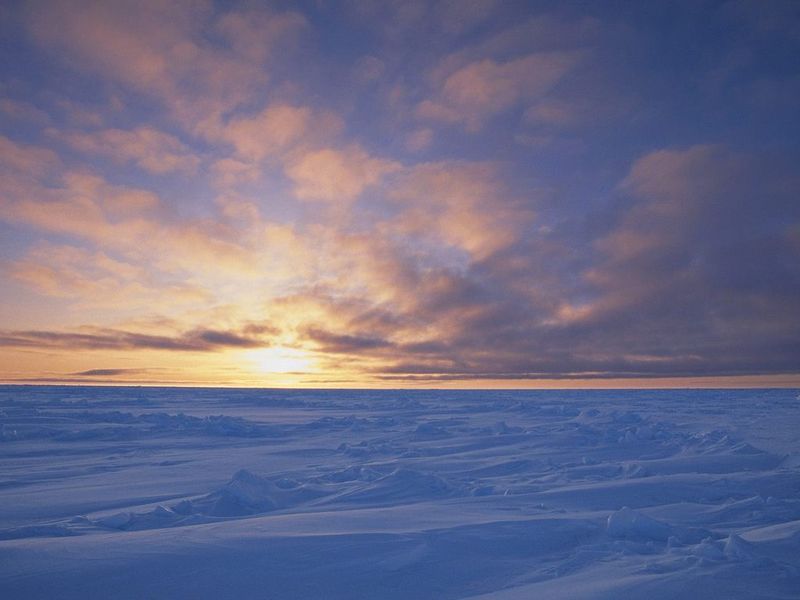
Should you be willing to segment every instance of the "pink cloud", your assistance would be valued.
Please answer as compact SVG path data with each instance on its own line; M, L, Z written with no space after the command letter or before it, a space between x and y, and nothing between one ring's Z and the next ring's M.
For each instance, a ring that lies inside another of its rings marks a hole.
M341 119L331 112L324 111L316 112L307 107L279 103L270 105L254 116L233 118L214 135L234 146L238 156L245 160L260 161L269 157L282 157L299 144L319 142L337 135L343 127Z
M532 54L505 62L499 62L489 59L475 61L446 76L434 98L422 101L417 107L417 114L423 118L464 124L468 130L477 131L487 119L517 105L524 100L530 100L541 96L551 89L577 62L579 56L573 52L549 52Z
M19 101L8 98L0 98L0 112L7 116L6 117L16 121L25 121L42 124L46 124L50 119L49 115L29 102Z
M213 26L214 31L221 35L228 43L236 54L255 64L264 64L277 46L283 46L292 43L309 25L307 19L299 12L290 11L279 13L262 8L252 9L239 12L231 12L221 15Z
M442 28L446 33L457 34L462 33L471 29L488 18L500 4L500 0L444 0L436 5Z
M224 158L214 161L211 166L211 172L216 186L222 188L227 188L235 186L240 183L256 182L261 176L261 169L257 164L232 158Z
M288 177L294 182L296 196L303 200L318 200L341 205L347 205L358 197L365 189L378 183L386 175L400 169L400 164L394 161L372 157L360 147L353 145L342 149L326 148L310 151L300 155L288 164L286 171Z
M60 166L61 162L56 153L49 149L16 142L0 134L0 169L15 177L36 177L43 176L49 171ZM8 179L6 185L10 184L12 180Z
M205 0L180 0L165 3L154 0L139 2L124 1L111 3L71 2L35 3L29 12L28 24L36 40L43 46L60 54L80 69L99 74L111 81L160 99L185 128L201 133L217 123L223 113L250 99L255 90L268 80L266 63L275 44L286 44L304 29L304 19L297 14L255 10L243 14L228 12L215 19L212 3Z
M532 212L519 208L503 184L494 166L480 163L439 162L419 165L407 170L400 179L398 185L390 190L390 194L399 204L401 212L388 227L408 235L419 235L429 238L437 245L452 246L464 250L474 259L480 260L509 245L516 239L522 227L533 218Z
M432 143L434 138L434 134L432 130L428 128L422 128L413 131L406 136L406 147L413 152L418 152L427 149Z
M62 139L75 149L85 153L106 156L119 163L132 162L148 172L162 174L176 171L191 174L197 170L201 160L188 147L175 137L151 127L141 127L133 130L109 129L89 133L75 132L53 132L58 138Z

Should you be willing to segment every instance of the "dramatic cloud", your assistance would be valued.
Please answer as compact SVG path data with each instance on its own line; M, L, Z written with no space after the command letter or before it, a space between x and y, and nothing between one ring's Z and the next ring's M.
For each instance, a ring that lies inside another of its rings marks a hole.
M791 173L712 145L653 152L636 161L620 187L632 200L609 230L586 248L598 252L596 261L587 256L582 282L570 287L562 274L553 278L539 262L549 260L547 239L512 246L492 261L471 263L464 272L454 269L433 270L407 255L406 270L379 268L371 277L382 275L380 289L395 289L391 300L326 298L310 291L321 317L303 335L325 352L379 361L374 370L402 375L439 375L452 378L682 376L791 371L798 356L800 263L795 237L800 216L792 195L797 186ZM771 174L770 184L759 183L756 175ZM529 287L518 279L533 277ZM536 290L546 279L548 290ZM437 194L420 194L431 201Z
M700 7L565 6L475 0L407 1L280 4L282 8L183 0L176 2L27 2L0 11L8 41L0 97L0 290L0 378L17 381L156 381L286 385L434 385L584 378L797 376L800 363L800 233L797 108L799 38L791 31L800 16L792 3L726 2ZM169 364L165 372L147 368L155 351Z

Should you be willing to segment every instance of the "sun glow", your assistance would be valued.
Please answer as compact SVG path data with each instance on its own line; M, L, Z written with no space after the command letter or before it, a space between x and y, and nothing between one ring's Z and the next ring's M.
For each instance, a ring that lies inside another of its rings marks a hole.
M279 346L247 351L246 356L247 360L251 362L256 370L263 373L298 373L311 371L315 370L315 361L309 354L301 350Z

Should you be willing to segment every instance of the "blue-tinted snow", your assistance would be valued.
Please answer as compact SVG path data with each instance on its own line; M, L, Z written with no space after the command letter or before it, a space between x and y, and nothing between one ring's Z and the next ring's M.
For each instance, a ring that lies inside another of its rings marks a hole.
M498 598L794 598L800 589L800 403L795 390L617 391L304 391L141 388L0 387L0 598Z

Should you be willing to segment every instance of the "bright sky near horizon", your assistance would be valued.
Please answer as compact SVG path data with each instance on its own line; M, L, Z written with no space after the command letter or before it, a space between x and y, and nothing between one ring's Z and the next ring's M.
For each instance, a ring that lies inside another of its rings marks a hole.
M495 0L383 0L259 2L75 0L2 3L0 10L0 381L345 387L732 384L800 386L800 2L771 0L636 2L506 2Z

